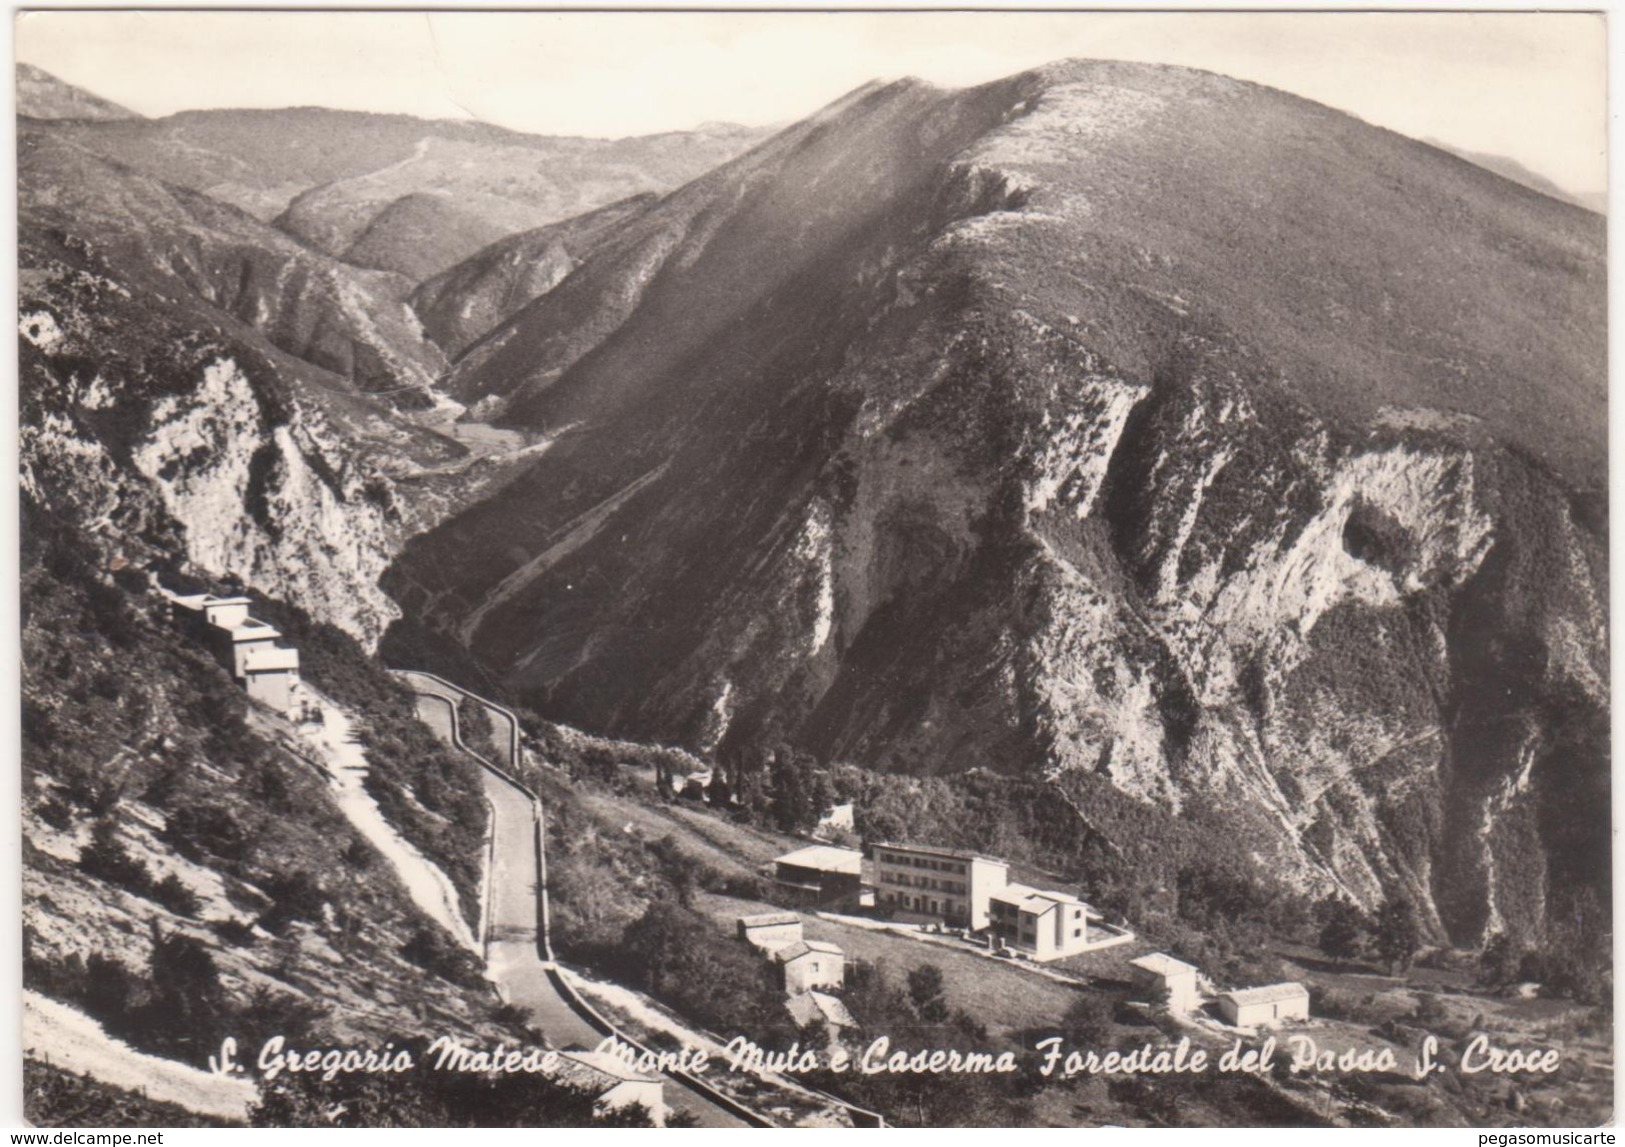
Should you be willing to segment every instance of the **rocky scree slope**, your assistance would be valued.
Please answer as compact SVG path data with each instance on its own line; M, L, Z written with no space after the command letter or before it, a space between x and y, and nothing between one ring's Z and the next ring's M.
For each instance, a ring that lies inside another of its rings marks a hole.
M501 406L510 425L568 431L519 481L409 545L385 583L407 612L471 653L548 716L590 729L711 749L784 735L824 756L921 774L983 766L1055 778L1089 832L1089 792L1099 784L1168 810L1221 809L1260 864L1295 886L1375 905L1386 893L1412 896L1435 937L1471 943L1499 930L1536 938L1552 916L1605 904L1608 838L1603 222L1417 142L1285 94L1197 71L1074 61L957 93L911 81L861 90L669 196L605 240L570 276L467 349L446 382L461 401Z

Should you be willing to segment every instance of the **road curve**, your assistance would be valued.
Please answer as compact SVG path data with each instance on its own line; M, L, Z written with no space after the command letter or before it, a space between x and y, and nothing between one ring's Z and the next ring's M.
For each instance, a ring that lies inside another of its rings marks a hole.
M593 1048L605 1037L560 992L548 973L545 936L545 862L541 842L540 806L522 787L500 775L475 753L480 762L484 791L493 815L487 902L482 922L488 971L505 1001L527 1010L553 1046ZM469 753L456 734L454 714L459 692L420 673L402 674L416 694L417 715L445 742ZM666 1075L665 1101L671 1109L691 1114L702 1127L744 1127L752 1124L681 1077Z

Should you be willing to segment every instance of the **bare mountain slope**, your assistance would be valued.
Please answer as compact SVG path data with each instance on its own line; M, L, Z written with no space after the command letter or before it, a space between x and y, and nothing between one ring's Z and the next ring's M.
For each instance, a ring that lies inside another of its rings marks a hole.
M594 249L659 199L654 193L644 193L559 223L511 235L477 252L456 265L422 282L412 295L412 304L430 338L453 358L502 321L560 283Z
M165 182L195 190L242 208L266 222L280 217L288 232L332 256L342 255L379 213L404 196L425 193L454 196L460 207L512 232L552 222L633 194L677 186L759 141L762 129L709 124L693 131L614 140L537 136L472 121L448 121L317 108L192 110L155 120L73 124L71 138L85 148Z
M733 747L782 734L828 756L922 773L992 766L1054 777L1088 822L1088 786L1101 783L1165 808L1222 807L1261 860L1300 886L1341 889L1367 903L1400 889L1425 906L1430 928L1468 940L1502 929L1530 935L1595 891L1584 884L1607 869L1606 456L1602 220L1411 141L1290 95L1185 69L1073 61L958 93L911 81L861 90L671 195L620 229L564 280L467 350L449 380L461 402L500 401L514 426L570 430L519 482L412 544L385 582L408 613L458 641L553 717L621 734Z
M395 200L373 217L355 241L341 254L344 261L353 265L395 272L416 283L510 233L507 226L458 203L448 196L414 193Z
M17 63L16 68L16 111L19 116L45 120L138 120L143 118L126 108L67 83L41 68L25 63Z
M437 349L423 340L403 302L406 284L394 276L352 268L313 252L234 207L95 157L53 126L23 128L19 141L20 220L25 227L73 235L91 243L126 275L167 296L186 294L260 331L276 346L346 379L362 391L425 392L443 364Z

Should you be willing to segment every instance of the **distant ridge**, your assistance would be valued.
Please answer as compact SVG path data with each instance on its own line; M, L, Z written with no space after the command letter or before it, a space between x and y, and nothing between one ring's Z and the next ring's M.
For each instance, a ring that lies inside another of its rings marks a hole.
M139 120L145 118L121 106L68 83L34 65L19 63L16 69L17 115L40 119L63 120Z
M1509 157L1458 148L1437 139L1429 138L1425 142L1530 189L1558 200L1601 214L1607 214L1607 192L1571 192Z

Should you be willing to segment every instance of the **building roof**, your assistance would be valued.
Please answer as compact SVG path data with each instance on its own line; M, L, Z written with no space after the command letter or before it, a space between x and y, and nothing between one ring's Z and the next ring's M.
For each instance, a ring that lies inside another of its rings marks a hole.
M1076 905L1088 911L1088 906L1081 899L1068 893L1052 890L1042 890L1012 881L1002 889L991 893L991 899L1015 905L1021 910L1037 915L1046 913L1058 904Z
M277 671L297 670L299 666L299 655L297 650L277 647L267 649L251 649L245 654L243 665L245 672Z
M601 1092L622 1082L661 1082L660 1077L635 1071L625 1060L612 1053L596 1051L562 1051L556 1077L565 1082L591 1087Z
M739 918L738 924L748 929L753 928L802 923L799 915L793 912L784 911L758 914Z
M842 1028L856 1026L856 1021L841 999L823 992L811 991L790 996L785 1003L797 1025L804 1025L820 1017L829 1026Z
M266 622L250 617L237 625L224 628L234 642L280 638L282 634Z
M1198 972L1197 967L1179 960L1164 953L1153 953L1130 961L1132 966L1163 976L1170 976L1188 972Z
M1239 1006L1280 1002L1292 999L1307 998L1308 992L1303 984L1296 982L1284 982L1275 984L1235 990L1220 993L1220 998L1228 998Z
M815 845L796 850L776 858L775 863L822 871L856 875L861 875L862 865L862 853L857 850L824 845Z
M1007 866L1007 861L971 851L941 847L894 842L880 842L875 845L875 849L881 849L951 858L970 861L976 860Z
M789 963L811 954L824 954L844 956L844 951L837 945L823 941L811 940L802 940L776 950L773 954L774 959L782 963Z

